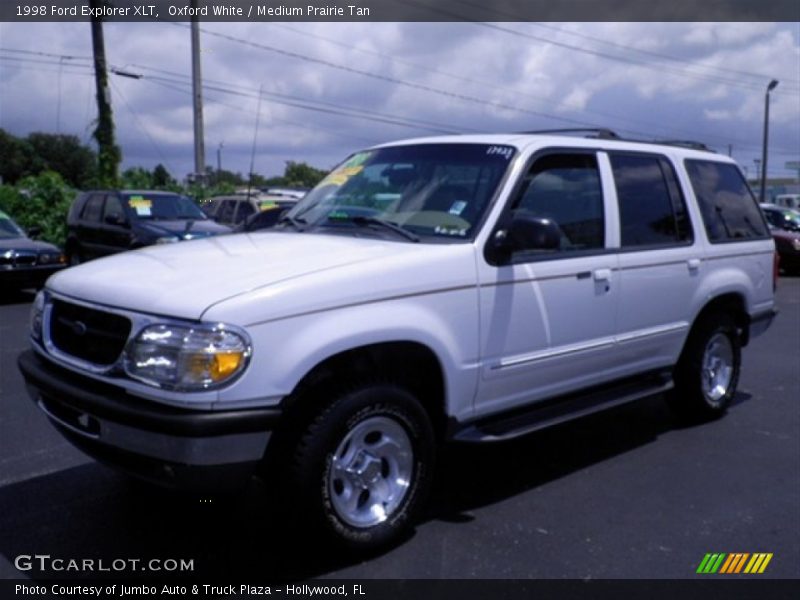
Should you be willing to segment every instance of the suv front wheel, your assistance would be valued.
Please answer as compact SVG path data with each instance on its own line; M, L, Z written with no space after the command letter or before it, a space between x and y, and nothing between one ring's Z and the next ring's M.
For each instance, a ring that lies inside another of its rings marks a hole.
M691 333L675 372L675 381L676 385L669 398L671 406L679 416L693 420L707 420L723 415L735 394L740 374L741 356L741 345L740 336L735 323L732 318L725 314L712 314L700 321Z
M431 484L434 455L434 435L427 413L416 398L405 389L391 384L367 384L342 394L321 411L307 428L296 447L292 465L295 497L305 502L310 523L318 526L346 545L361 549L377 548L393 542L409 528L419 515Z

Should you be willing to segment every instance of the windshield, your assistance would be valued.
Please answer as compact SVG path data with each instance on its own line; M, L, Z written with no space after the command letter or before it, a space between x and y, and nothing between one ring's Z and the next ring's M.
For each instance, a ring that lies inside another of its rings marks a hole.
M384 221L416 236L454 240L468 239L473 235L515 153L512 146L476 144L426 144L383 148L357 153L336 168L288 213L289 220L308 228L316 227L337 228L348 231ZM375 234L393 235L391 228L371 228ZM404 238L395 231L394 238Z
M131 194L123 196L127 212L139 219L188 219L205 220L206 216L191 198L174 194L160 194L144 193L142 194Z
M10 217L1 211L0 212L0 239L23 237L24 233Z

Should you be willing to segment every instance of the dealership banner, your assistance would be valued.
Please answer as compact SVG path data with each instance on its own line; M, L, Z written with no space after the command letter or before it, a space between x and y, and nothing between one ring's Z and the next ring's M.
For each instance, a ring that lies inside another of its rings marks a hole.
M388 21L408 21L444 22L463 21L494 22L533 21L549 22L564 21L665 21L674 22L697 21L800 21L800 2L793 0L673 0L667 2L646 2L639 0L495 0L491 2L476 0L48 0L0 0L0 21L38 22L45 21L85 21L95 18L111 21L187 21L193 19L204 21L325 21L329 22Z

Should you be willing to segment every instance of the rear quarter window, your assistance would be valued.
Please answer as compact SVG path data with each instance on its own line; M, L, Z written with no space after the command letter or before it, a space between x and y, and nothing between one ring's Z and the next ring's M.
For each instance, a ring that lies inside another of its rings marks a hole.
M703 219L706 231L710 242L715 243L743 241L751 239L766 239L770 237L768 229L756 201L738 168L734 164L699 160L686 160L685 164Z

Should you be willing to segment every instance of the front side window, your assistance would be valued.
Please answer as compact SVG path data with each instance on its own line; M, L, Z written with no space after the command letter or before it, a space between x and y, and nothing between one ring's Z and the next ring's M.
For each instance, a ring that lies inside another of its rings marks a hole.
M117 197L109 195L106 199L103 211L103 217L104 221L108 217L115 217L122 220L125 220L125 213L121 203Z
M671 167L664 159L656 156L621 154L611 154L610 159L616 187L619 208L621 235L621 247L626 247L675 244L684 242L690 239L686 209Z
M103 194L93 194L86 203L81 216L83 220L87 221L96 222L100 221L101 217L104 198Z
M522 194L511 210L527 212L531 216L547 219L555 223L560 231L561 240L558 248L549 252L564 252L603 249L605 244L603 197L597 161L594 154L581 153L577 154L550 154L536 160L525 179Z
M332 231L343 233L363 232L399 239L397 228L410 237L427 241L464 241L473 236L516 151L510 145L465 144L425 144L380 148L355 154L334 170L290 211L288 219L306 229Z
M769 238L769 234L755 199L737 167L733 164L699 160L688 160L684 163L699 205L709 240L713 243Z

